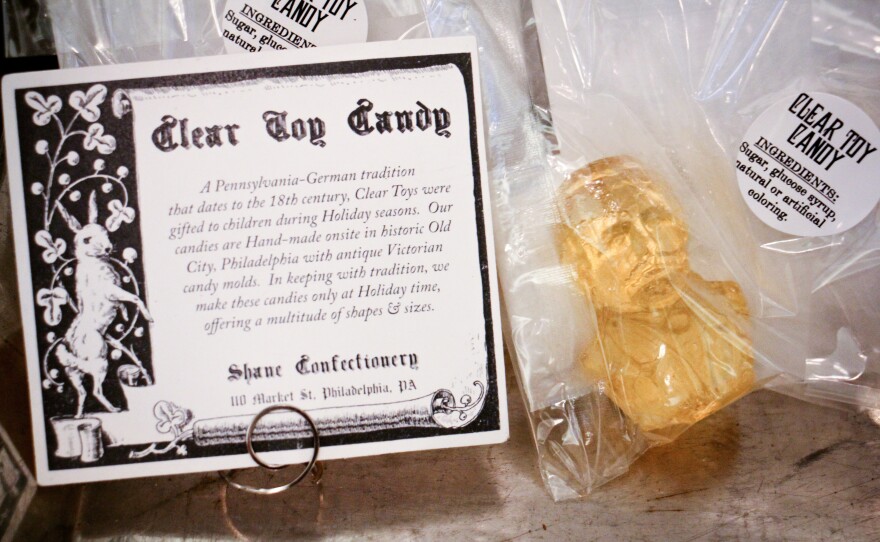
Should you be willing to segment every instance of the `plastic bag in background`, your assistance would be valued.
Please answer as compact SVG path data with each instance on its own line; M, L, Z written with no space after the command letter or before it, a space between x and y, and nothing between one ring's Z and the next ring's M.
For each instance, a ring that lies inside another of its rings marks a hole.
M289 31L295 26L284 14L272 12L268 6L275 4L282 10L285 4L266 0L247 3L237 0L44 0L49 6L58 54L61 68L222 54L229 51L245 51L234 44L234 35L247 25L255 28L255 33L273 38L264 45L267 50L273 46L288 48L303 46L303 40ZM367 22L365 33L367 41L374 41L428 37L423 8L419 0L362 0ZM262 7L261 16L253 12L249 20L243 13L247 6ZM348 37L337 33L326 44L348 42ZM314 26L319 17L310 15L310 24ZM279 21L287 26L273 26Z
M60 67L65 68L163 59L222 54L224 50L223 39L219 31L218 10L223 6L216 0L169 0L165 1L115 0L44 0L49 8Z
M55 53L51 24L43 0L2 0L3 12L5 54L7 58L40 55L50 55Z
M403 39L429 38L430 34L426 19L425 11L421 0L365 0L369 23L367 41L385 41Z

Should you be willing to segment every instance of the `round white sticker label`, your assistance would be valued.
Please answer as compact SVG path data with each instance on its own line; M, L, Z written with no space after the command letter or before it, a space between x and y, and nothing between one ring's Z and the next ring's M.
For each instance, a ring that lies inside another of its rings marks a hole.
M222 19L222 31L228 53L267 51L350 43L367 42L368 21L364 0L227 0Z
M868 116L851 102L830 94L815 92L806 92L777 102L761 114L749 128L739 147L736 162L737 176L742 195L751 209L763 222L784 233L799 236L824 236L843 232L859 223L871 212L880 198L880 131Z

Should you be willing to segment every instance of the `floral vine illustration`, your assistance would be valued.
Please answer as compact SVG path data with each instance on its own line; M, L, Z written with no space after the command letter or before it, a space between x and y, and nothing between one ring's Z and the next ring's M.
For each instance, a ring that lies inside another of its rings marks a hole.
M163 434L173 433L174 439L161 449L154 443L140 451L131 451L128 456L132 459L140 459L152 455L163 455L173 450L179 456L187 456L187 448L182 442L193 437L193 430L185 428L193 421L193 413L189 410L169 401L159 401L154 405L153 414L157 420L156 430Z
M52 368L53 353L79 395L78 417L82 415L83 390L82 375L87 372L71 343L90 325L109 346L109 358L119 361L124 355L138 368L145 382L150 385L153 381L129 343L131 339L143 337L145 332L140 316L150 319L141 300L142 294L131 266L139 256L135 247L124 247L117 257L112 255L108 232L116 232L135 221L136 213L130 204L130 192L124 181L129 175L129 169L122 164L111 173L103 156L111 155L117 148L116 138L107 132L101 121L101 107L106 101L108 91L105 85L96 84L85 90L76 90L70 93L66 107L60 96L43 94L32 90L25 93L24 100L33 111L31 119L37 127L55 130L35 143L34 151L47 161L48 173L44 181L34 181L29 185L30 197L41 198L41 229L34 234L33 241L41 250L41 261L49 268L51 279L36 291L35 302L45 324L51 327L59 326L67 313L75 319L64 336L49 331L45 338L50 344L42 358L44 377L43 388L63 392L65 385L58 368ZM87 273L102 280L105 290L122 282L122 287L97 299L93 294L88 304L83 302L84 292L72 290L71 283L81 290L79 276ZM90 222L84 226L64 206L84 201L87 196ZM116 409L106 401L100 388L105 374L92 374L95 397L111 412ZM119 119L130 110L114 96L111 110ZM93 238L103 242L105 251L99 254L87 245ZM104 214L98 209L97 193L110 198ZM119 300L137 304L137 313L130 317L125 306ZM87 169L79 165L87 154L98 155ZM93 314L85 315L85 311L110 313L99 317ZM71 244L67 228L76 234ZM100 214L107 215L103 223L99 219Z

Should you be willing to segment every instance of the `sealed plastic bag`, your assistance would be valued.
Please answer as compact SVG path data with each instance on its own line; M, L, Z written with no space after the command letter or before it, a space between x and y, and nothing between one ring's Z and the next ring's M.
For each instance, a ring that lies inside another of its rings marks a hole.
M839 43L857 5L769 1L697 3L535 3L554 129L560 144L551 165L563 184L556 192L569 243L560 248L596 317L596 334L578 359L589 379L650 442L661 442L748 391L749 372L755 374L752 386L769 384L808 398L821 397L876 408L877 340L877 198L876 125L878 56L853 43Z
M419 0L332 0L325 2L310 2L304 0L166 0L145 2L137 0L44 0L49 7L61 68L221 54L310 47L337 44L428 37L423 8Z
M622 473L648 447L669 441L691 425L759 386L771 387L814 401L830 400L877 408L880 343L877 188L880 184L876 159L880 57L871 44L880 38L869 2L712 1L708 2L567 1L523 3L515 15L497 3L434 0L429 16L435 34L471 33L481 42L489 121L499 269L507 312L508 340L529 410L544 479L556 500L581 496Z

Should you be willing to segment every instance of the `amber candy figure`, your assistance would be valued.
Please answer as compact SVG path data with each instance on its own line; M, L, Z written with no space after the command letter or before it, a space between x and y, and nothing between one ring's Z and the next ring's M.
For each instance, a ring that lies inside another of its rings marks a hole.
M561 189L561 204L568 221L561 238L563 259L574 266L577 282L595 307L598 334L582 355L581 362L590 377L597 381L614 403L650 437L659 440L673 439L684 429L748 392L754 381L752 348L748 330L748 307L738 283L730 281L707 281L690 269L687 251L688 229L672 196L633 158L620 156L598 160L571 174Z

